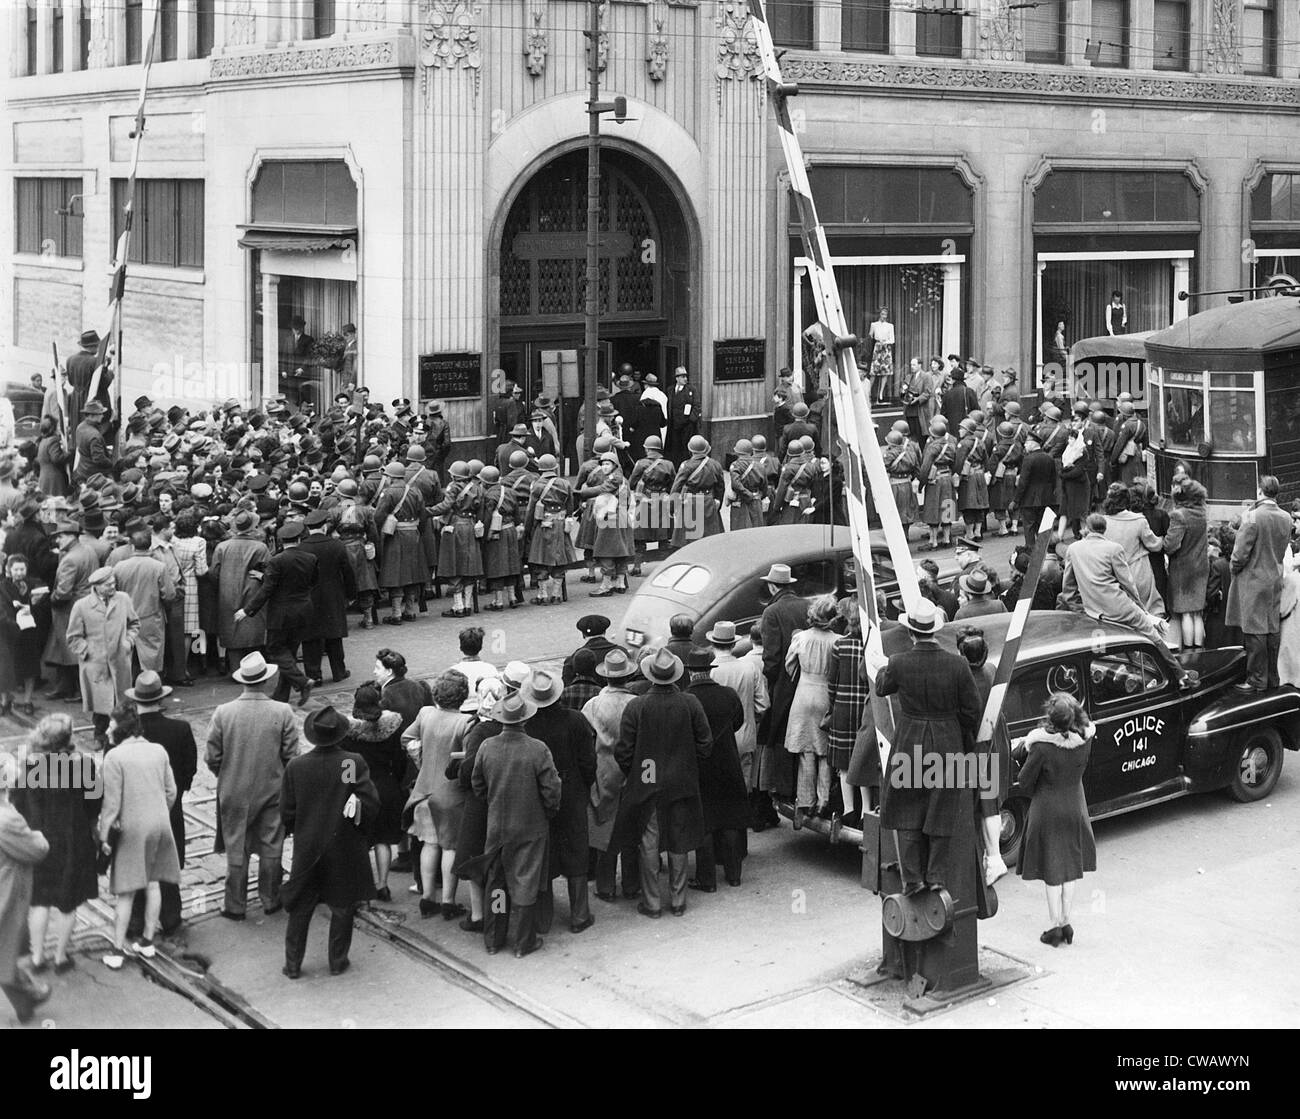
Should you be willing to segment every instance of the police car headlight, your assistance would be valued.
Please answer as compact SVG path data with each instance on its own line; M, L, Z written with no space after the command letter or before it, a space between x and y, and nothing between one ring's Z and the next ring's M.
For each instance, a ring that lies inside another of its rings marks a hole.
M645 636L642 632L629 629L625 631L626 636L626 640L629 646L637 647L643 645L645 641Z

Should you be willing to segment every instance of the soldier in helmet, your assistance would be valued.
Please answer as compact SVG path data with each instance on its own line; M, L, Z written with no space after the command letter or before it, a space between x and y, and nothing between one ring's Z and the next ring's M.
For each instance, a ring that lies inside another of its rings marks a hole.
M364 456L361 467L361 478L359 482L359 496L363 502L373 506L377 500L380 492L384 486L383 468L385 464L377 454L369 453Z
M679 496L674 505L675 520L671 542L674 547L679 547L692 540L723 532L720 511L726 488L726 476L720 464L709 456L710 444L703 436L693 435L685 446L690 455L678 468L670 492Z
M576 556L568 535L566 523L571 505L572 492L567 482L558 477L558 462L553 454L540 456L537 464L541 474L531 487L525 522L530 534L528 561L535 569L535 581L540 593L531 600L536 605L559 604L564 598L563 583L565 571Z
M400 625L404 621L416 621L420 592L429 577L421 541L421 523L428 514L420 491L406 485L405 467L395 460L383 468L385 484L375 508L375 517L381 537L379 584L390 595L391 614L383 620L385 624Z
M451 464L449 485L442 501L430 511L441 521L439 545L439 577L445 581L452 593L453 605L442 613L444 617L462 618L471 615L472 587L483 574L481 540L484 534L484 501L482 485L477 476L484 464L475 460L473 464L459 461Z
M528 527L524 519L528 506L533 483L538 477L527 451L512 452L509 462L509 470L500 481L512 492L516 508L515 529L519 536L521 562L527 556L529 544ZM512 603L515 607L524 603L524 582L522 568L514 579L514 594Z
M768 491L767 479L761 465L755 461L751 440L739 439L734 446L735 457L729 469L730 480L729 507L729 530L733 531L762 526L764 522L764 505Z
M512 486L504 482L497 467L488 465L479 475L483 488L483 509L485 530L483 536L483 567L492 601L484 606L487 611L501 611L512 605L511 598L515 584L522 570L519 527L525 510Z
M379 587L376 563L380 539L374 508L362 500L357 482L351 478L342 478L336 486L337 503L334 508L338 537L346 548L357 586L357 600L361 610L361 628L367 629L378 620L375 605Z

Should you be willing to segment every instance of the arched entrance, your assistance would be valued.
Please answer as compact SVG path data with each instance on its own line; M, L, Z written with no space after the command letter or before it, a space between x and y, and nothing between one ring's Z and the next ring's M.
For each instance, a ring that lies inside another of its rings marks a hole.
M524 388L528 400L541 393L560 399L561 437L569 454L582 392L586 257L587 185L586 152L580 147L551 158L528 177L504 204L488 278L499 341L496 364ZM667 383L678 364L696 370L692 339L698 338L697 301L692 299L695 272L694 235L674 188L645 160L620 147L601 146L600 383L607 387L624 362Z

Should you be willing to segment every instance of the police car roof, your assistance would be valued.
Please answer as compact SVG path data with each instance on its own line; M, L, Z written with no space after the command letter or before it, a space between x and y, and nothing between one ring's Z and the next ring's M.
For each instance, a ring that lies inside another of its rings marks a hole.
M1035 610L1030 612L1024 631L1018 662L1068 656L1081 651L1101 650L1113 645L1138 643L1145 644L1148 640L1132 629L1115 623L1096 620L1085 615L1061 610ZM957 635L968 625L982 630L989 648L989 665L994 667L999 659L1013 615L1009 613L1002 615L986 615L948 623L940 633L940 643L955 651Z

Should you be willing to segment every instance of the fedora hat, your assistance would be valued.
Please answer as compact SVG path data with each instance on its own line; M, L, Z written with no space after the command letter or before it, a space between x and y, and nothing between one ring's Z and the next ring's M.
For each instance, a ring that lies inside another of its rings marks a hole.
M520 689L522 694L539 709L551 706L560 699L564 689L562 680L547 670L535 670L525 685Z
M685 656L685 668L691 671L700 671L712 668L715 662L716 655L712 649L705 647L694 647Z
M641 673L653 684L671 684L680 679L684 670L683 662L667 648L662 648L643 659L639 665Z
M136 678L134 688L126 689L124 693L126 698L140 704L155 704L173 692L173 688L163 684L158 674L150 669L140 673Z
M81 530L79 526L75 521L68 519L61 519L56 521L54 529L54 535L79 535Z
M81 347L86 348L98 347L101 341L100 337L96 331L92 329L81 332L79 339L79 343Z
M988 594L991 590L987 574L982 570L977 568L968 574L959 577L959 586L968 594L974 596L983 596Z
M92 400L83 407L82 412L83 415L102 415L106 413L106 408L99 400Z
M737 640L736 627L733 621L718 621L711 630L705 634L706 640L715 645L729 647L735 644Z
M507 663L501 674L508 688L519 690L531 675L531 668L527 663L520 661L512 661Z
M511 691L499 700L493 708L491 714L492 719L504 725L517 725L525 722L537 712L533 703L518 692Z
M770 584L783 585L793 584L798 581L792 576L789 564L773 563L770 567L769 572L763 577L763 581Z
M924 636L936 634L942 629L945 623L944 615L934 603L927 599L921 598L913 611L902 613L898 619L900 623L914 633Z
M264 682L272 678L278 671L278 666L267 663L261 652L254 652L245 656L241 661L238 669L232 674L232 678L237 682L244 684L255 684Z
M608 679L622 679L635 675L637 669L622 648L616 648L609 651L606 655L603 662L596 667L595 671L598 676Z
M308 715L304 721L303 730L308 740L317 747L327 747L335 745L343 740L349 732L351 724L347 718L332 706L327 706Z

